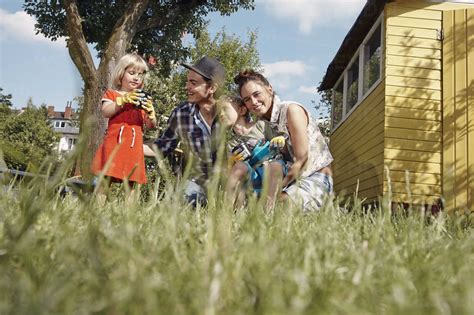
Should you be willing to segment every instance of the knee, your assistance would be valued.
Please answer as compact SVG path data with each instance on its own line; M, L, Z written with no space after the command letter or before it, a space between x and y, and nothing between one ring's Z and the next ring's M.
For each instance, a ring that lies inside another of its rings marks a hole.
M242 179L247 173L248 172L248 168L246 164L243 162L238 162L231 168L230 173L230 178L238 179Z
M266 172L268 172L270 176L278 177L282 177L283 175L283 166L278 162L272 162L268 164L266 168Z
M207 196L204 188L201 186L192 181L188 180L186 183L184 192L184 196L185 200L195 208L199 205L198 204L202 206L206 206L207 202Z
M197 208L199 204L201 207L205 207L207 204L207 200L206 195L198 192L192 192L194 193L185 194L185 196L186 202L190 204L193 208Z

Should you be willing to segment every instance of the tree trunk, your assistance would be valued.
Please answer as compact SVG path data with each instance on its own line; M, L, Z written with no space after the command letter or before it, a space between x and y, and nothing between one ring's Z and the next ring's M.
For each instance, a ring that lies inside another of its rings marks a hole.
M101 99L104 92L103 88L99 85L99 81L85 83L84 94L84 108L81 113L80 124L80 135L82 144L80 147L80 162L76 168L76 174L78 167L80 173L86 181L92 179L91 168L91 161L105 133L107 121L102 115L100 106Z

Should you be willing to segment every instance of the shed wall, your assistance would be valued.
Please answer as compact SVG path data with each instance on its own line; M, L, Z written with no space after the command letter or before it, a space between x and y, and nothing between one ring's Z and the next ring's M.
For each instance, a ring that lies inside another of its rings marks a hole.
M358 197L363 198L367 198L368 201L375 200L382 195L383 171L383 152L384 130L384 106L385 84L382 80L366 99L362 101L341 126L338 127L331 136L330 147L334 158L333 167L335 191L347 197L352 195L357 191Z
M385 8L386 31L385 79L386 87L385 106L384 110L385 118L384 164L385 172L383 187L384 194L391 191L394 201L422 203L432 203L440 197L442 192L442 45L440 38L443 14L441 10L411 2L396 2L387 4Z
M474 211L474 9L465 10L447 11L443 12L443 26L445 37L443 45L443 159L442 167L443 173L443 194L446 201L447 209L451 210L456 208L463 209L467 208Z

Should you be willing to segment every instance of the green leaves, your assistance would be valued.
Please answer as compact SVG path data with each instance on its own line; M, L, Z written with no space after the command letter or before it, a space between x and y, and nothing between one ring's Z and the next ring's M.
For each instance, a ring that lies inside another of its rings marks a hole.
M53 153L54 145L58 142L59 138L52 129L46 117L46 108L42 107L38 108L31 106L25 109L22 113L11 113L5 117L5 119L0 121L0 149L3 151L5 160L9 168L26 170L28 166L36 167L40 165L45 158Z
M207 1L197 0L168 0L164 1L150 0L145 12L129 32L135 32L130 48L137 51L141 54L158 56L164 65L173 61L180 60L190 52L182 45L181 38L184 33L199 35L200 31L204 29L206 24L206 16L211 12L219 12L223 15L229 15L239 9L254 9L254 0ZM127 18L124 13L129 5L128 1L93 0L95 1L76 1L82 22L82 26L86 42L94 44L101 57L104 53L113 30L122 19ZM66 21L66 13L63 7L63 1L25 0L23 7L28 14L34 16L38 22L35 26L37 31L54 40L62 36L67 36Z
M10 94L3 94L3 88L0 87L0 109L7 107L11 107L12 105L11 98L12 100L12 95Z

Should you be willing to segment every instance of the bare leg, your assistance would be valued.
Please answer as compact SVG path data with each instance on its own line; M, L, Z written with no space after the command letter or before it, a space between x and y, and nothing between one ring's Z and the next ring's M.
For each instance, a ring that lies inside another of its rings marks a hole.
M98 203L100 206L104 206L107 201L108 197L108 195L111 183L111 178L107 176L105 176L101 182L96 184L98 185L95 189L95 193L96 199Z
M124 182L123 185L124 185L125 197L125 201L128 203L133 203L137 202L139 197L140 191L140 185L135 183L136 182Z
M265 168L265 177L268 184L268 192L266 198L267 198L266 207L269 211L273 210L276 200L280 194L282 188L281 185L283 177L283 169L282 165L278 162L270 162Z
M240 190L242 182L244 181L248 174L248 169L247 165L243 162L237 162L230 170L229 175L226 186L226 194L228 199L234 204L236 199L239 195Z

